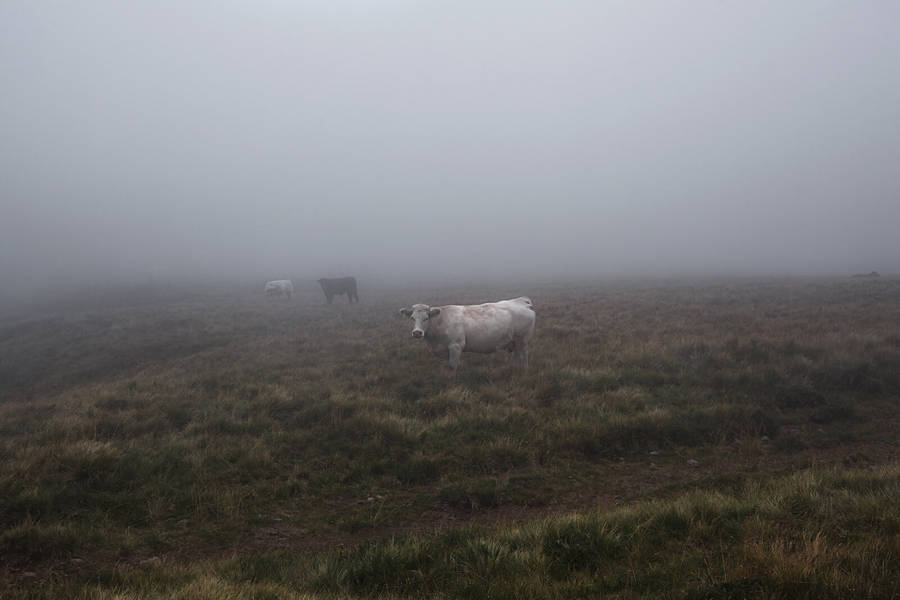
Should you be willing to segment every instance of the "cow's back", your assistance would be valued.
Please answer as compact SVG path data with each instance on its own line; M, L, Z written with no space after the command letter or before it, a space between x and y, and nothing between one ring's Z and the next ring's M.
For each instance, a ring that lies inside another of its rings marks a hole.
M513 336L518 340L522 340L527 343L532 338L536 317L532 301L527 297L521 297L496 303L501 306L510 311L512 319Z
M267 295L286 295L289 297L293 294L294 288L291 280L274 280L266 283L264 290Z
M343 278L321 279L319 281L323 288L336 294L342 294L351 291L355 292L357 285L356 281L354 277L345 277Z
M522 304L511 301L503 301L492 303L460 307L459 318L463 326L465 350L475 352L491 352L507 347L518 339L528 335L534 324L534 313Z

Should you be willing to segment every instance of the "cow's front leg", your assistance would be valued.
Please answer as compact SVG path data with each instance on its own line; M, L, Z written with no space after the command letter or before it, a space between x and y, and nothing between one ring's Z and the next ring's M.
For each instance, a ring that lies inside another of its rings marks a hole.
M461 344L449 344L448 349L449 373L449 377L454 378L458 368L463 347Z

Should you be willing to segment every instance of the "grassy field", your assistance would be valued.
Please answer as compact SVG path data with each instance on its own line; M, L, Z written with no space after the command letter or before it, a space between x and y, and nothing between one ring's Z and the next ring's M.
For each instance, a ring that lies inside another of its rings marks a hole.
M325 305L319 290L301 287L292 301L272 300L240 288L158 296L151 301L93 309L52 310L0 320L0 596L12 598L297 598L368 597L563 598L582 597L745 598L898 598L900 589L900 279L770 280L604 282L388 290L360 288L362 303ZM401 305L484 302L524 294L534 299L538 318L529 372L519 373L510 355L464 355L457 380L447 380L443 363L410 337L410 322L395 316Z

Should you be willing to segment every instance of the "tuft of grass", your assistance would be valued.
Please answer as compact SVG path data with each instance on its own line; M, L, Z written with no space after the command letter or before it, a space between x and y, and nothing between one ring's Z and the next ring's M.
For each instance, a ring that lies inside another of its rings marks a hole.
M546 561L548 571L553 578L562 579L569 577L572 572L583 570L589 570L593 573L624 555L626 547L621 535L605 523L601 524L595 520L585 519L575 517L556 521L550 524L544 534L541 545L541 552Z
M29 517L15 526L4 530L0 534L0 555L13 558L14 562L24 563L37 562L67 557L73 553L78 546L79 533L70 526L59 524L45 525Z

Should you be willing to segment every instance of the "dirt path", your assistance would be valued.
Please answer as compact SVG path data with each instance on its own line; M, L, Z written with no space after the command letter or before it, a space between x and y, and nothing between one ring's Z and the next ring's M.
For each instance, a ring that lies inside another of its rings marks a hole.
M541 506L501 506L494 508L466 508L439 503L420 511L412 518L351 533L334 529L315 533L289 525L271 525L259 528L241 537L231 548L200 553L206 558L249 555L277 551L296 552L325 552L351 548L365 542L388 539L394 536L435 533L451 528L475 526L505 526L574 511L607 510L617 506L670 496L698 487L709 487L723 478L734 478L735 482L767 479L813 467L870 468L900 460L900 443L873 442L848 444L826 449L810 449L788 454L767 451L763 442L761 451L747 450L737 445L716 447L713 452L695 459L662 452L642 460L615 461L598 464L593 472L571 478L571 492L562 495L549 504ZM172 556L162 556L162 560L196 558L196 552L185 552Z

